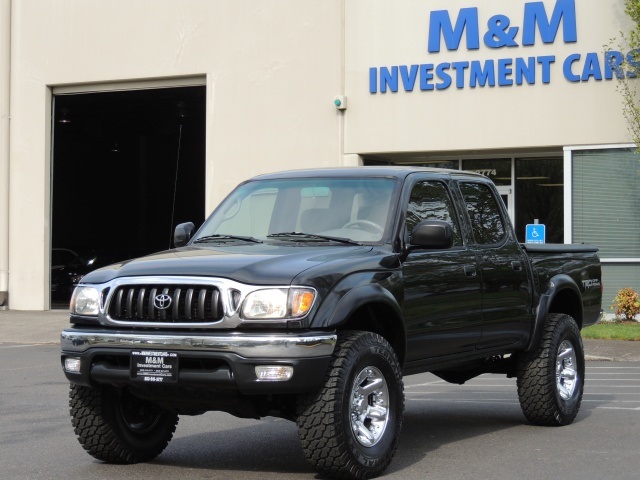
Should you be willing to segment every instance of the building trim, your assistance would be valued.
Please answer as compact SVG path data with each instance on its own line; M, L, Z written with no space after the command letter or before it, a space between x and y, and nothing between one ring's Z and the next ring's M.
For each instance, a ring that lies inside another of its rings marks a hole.
M563 147L564 151L593 150L616 149L633 148L637 148L636 144L630 143L625 143L623 144L613 144L591 145L583 145L567 146Z
M601 258L601 263L626 263L624 264L636 263L640 264L640 258Z
M204 73L195 75L157 78L145 78L106 82L94 82L54 85L50 86L54 95L59 95L85 93L91 93L134 90L199 86L207 86L207 77Z
M564 188L564 244L571 244L573 241L573 232L572 228L573 222L573 196L572 173L572 150L568 150L565 146L563 164Z

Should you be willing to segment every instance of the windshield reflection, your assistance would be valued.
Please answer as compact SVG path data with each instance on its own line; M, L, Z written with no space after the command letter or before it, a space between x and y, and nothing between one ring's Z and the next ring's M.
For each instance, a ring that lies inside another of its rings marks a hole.
M396 183L392 178L325 178L260 180L246 183L240 186L222 203L205 223L196 236L194 242L224 237L237 241L247 239L277 242L365 243L382 241L389 227L393 195Z

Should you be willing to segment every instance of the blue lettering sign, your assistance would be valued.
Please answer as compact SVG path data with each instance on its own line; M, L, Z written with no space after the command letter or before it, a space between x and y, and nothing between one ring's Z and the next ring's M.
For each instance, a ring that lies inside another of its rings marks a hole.
M490 18L487 25L488 26L488 30L483 39L486 46L490 48L517 47L518 45L514 40L519 28L515 27L509 28L510 24L510 19L504 15L497 15Z
M455 62L450 65L455 69L456 73L456 88L460 89L464 88L465 84L465 71L469 66L469 62Z
M484 69L481 62L472 60L470 70L470 88L475 88L477 84L483 87L487 84L491 87L495 87L495 69L493 60L488 60L484 62Z
M432 64L424 64L420 66L420 87L422 91L434 90L434 84L430 83L433 79L433 75L432 71L435 65Z
M546 44L555 42L561 29L564 43L575 43L577 39L576 0L556 0L551 13L547 7L552 0L524 2L522 22L518 27L508 15L498 14L490 16L481 38L478 8L462 8L452 15L446 10L437 10L430 12L428 37L428 53L440 53L442 39L448 51L457 51L464 37L467 50L479 50L481 40L487 48L496 49L535 45L538 40ZM407 92L413 92L419 84L420 91L425 92L446 90L453 85L458 89L484 87L508 87L551 82L556 57L551 55L521 57L516 55L510 58L450 62L447 58L440 62L373 67L369 68L369 93L398 92L400 88ZM568 54L562 61L562 72L566 81L574 83L630 78L637 77L636 70L640 68L640 50L632 50L625 55L618 51L579 53Z
M555 56L551 55L549 56L543 56L537 57L537 61L542 67L542 81L546 84L550 83L551 74L550 73L550 65L555 62Z
M513 80L507 77L512 75L512 70L510 67L513 63L512 59L498 59L498 86L509 86L513 85Z
M626 76L630 78L635 76L633 64L628 72L623 71L623 61L625 58L621 52L617 51L607 51L603 56L598 52L589 52L583 56L577 53L568 55L563 63L563 71L565 79L571 83L575 83L593 81L612 80L614 76L618 79L622 79ZM634 59L633 51L627 54L626 59L629 63L629 58Z
M627 71L627 77L632 78L636 78L636 73L640 67L640 49L634 49L628 53L626 57L627 63L631 66L631 70Z
M436 68L436 75L441 79L440 83L436 84L436 90L442 90L448 88L452 82L451 75L445 70L449 70L451 64L445 63L441 63Z
M400 73L402 81L403 87L406 91L412 91L414 87L418 72L418 65L411 65L410 69L406 66L400 66Z
M529 85L535 84L535 79L536 57L530 57L526 59L522 58L516 58L515 66L516 84L521 86L523 83L523 78Z
M440 42L441 34L444 39L448 50L457 50L461 41L463 33L466 29L467 50L479 50L478 8L461 8L456 21L455 30L452 24L449 12L445 10L433 11L430 14L428 42L428 51L432 53L440 51Z
M621 52L617 51L609 51L605 53L605 79L610 80L613 78L614 71L617 79L624 79L624 74L623 70L621 66L624 57Z
M371 67L369 70L369 92L373 94L378 92L377 79L378 69L375 67Z
M535 44L536 25L543 43L554 43L561 21L563 22L563 39L565 43L575 43L577 39L576 17L575 0L557 0L550 21L546 13L544 2L533 2L525 4L522 45L527 46Z
M542 43L554 43L562 22L563 32L563 39L565 43L575 43L577 39L577 28L575 0L557 0L550 19L543 1L525 3L522 31L522 45L527 46L536 44L536 33L539 32ZM440 53L442 37L448 50L457 51L464 33L466 38L466 46L468 50L476 50L480 48L480 38L478 14L478 8L460 8L454 26L448 10L438 10L430 12L428 40L428 53ZM489 48L518 47L516 37L520 29L516 26L511 27L511 19L505 15L493 15L487 23L487 30L483 37L484 44Z
M598 81L602 81L602 76L600 64L598 54L594 52L587 54L585 58L585 63L581 79L583 82L588 81L591 77Z
M398 66L392 66L391 71L386 67L380 67L380 93L386 93L388 87L393 93L398 91Z
M563 64L563 72L566 79L571 82L580 82L580 76L573 73L572 66L573 68L573 64L581 59L581 54L570 54L565 60Z

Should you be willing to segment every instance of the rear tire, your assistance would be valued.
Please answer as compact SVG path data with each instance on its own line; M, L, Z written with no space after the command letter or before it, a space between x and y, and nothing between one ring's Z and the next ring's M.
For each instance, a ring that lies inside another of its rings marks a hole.
M574 420L580 408L584 387L585 365L583 345L579 329L573 317L562 314L548 314L541 341L536 351L519 361L517 382L519 399L523 413L530 422L535 425L558 426L568 425Z
M178 415L163 411L151 403L137 398L125 390L120 393L109 387L100 387L92 388L71 384L69 405L74 429L80 443L87 452L97 459L108 463L129 464L149 461L156 457L165 449L172 437L178 422Z
M297 421L301 443L305 456L321 474L344 479L367 479L381 474L391 462L397 448L404 412L404 397L400 366L393 349L382 336L369 332L354 331L340 333L324 385L317 393L301 397L299 404Z

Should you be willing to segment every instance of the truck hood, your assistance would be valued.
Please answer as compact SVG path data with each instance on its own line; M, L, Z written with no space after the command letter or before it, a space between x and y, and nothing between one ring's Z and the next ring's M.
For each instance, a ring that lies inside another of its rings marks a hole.
M306 270L322 264L337 260L364 258L371 256L372 246L314 246L255 244L219 247L203 245L191 246L165 251L101 268L88 274L82 279L82 283L95 284L107 282L117 278L139 276L203 276L228 278L243 283L269 285L289 285L295 277Z

